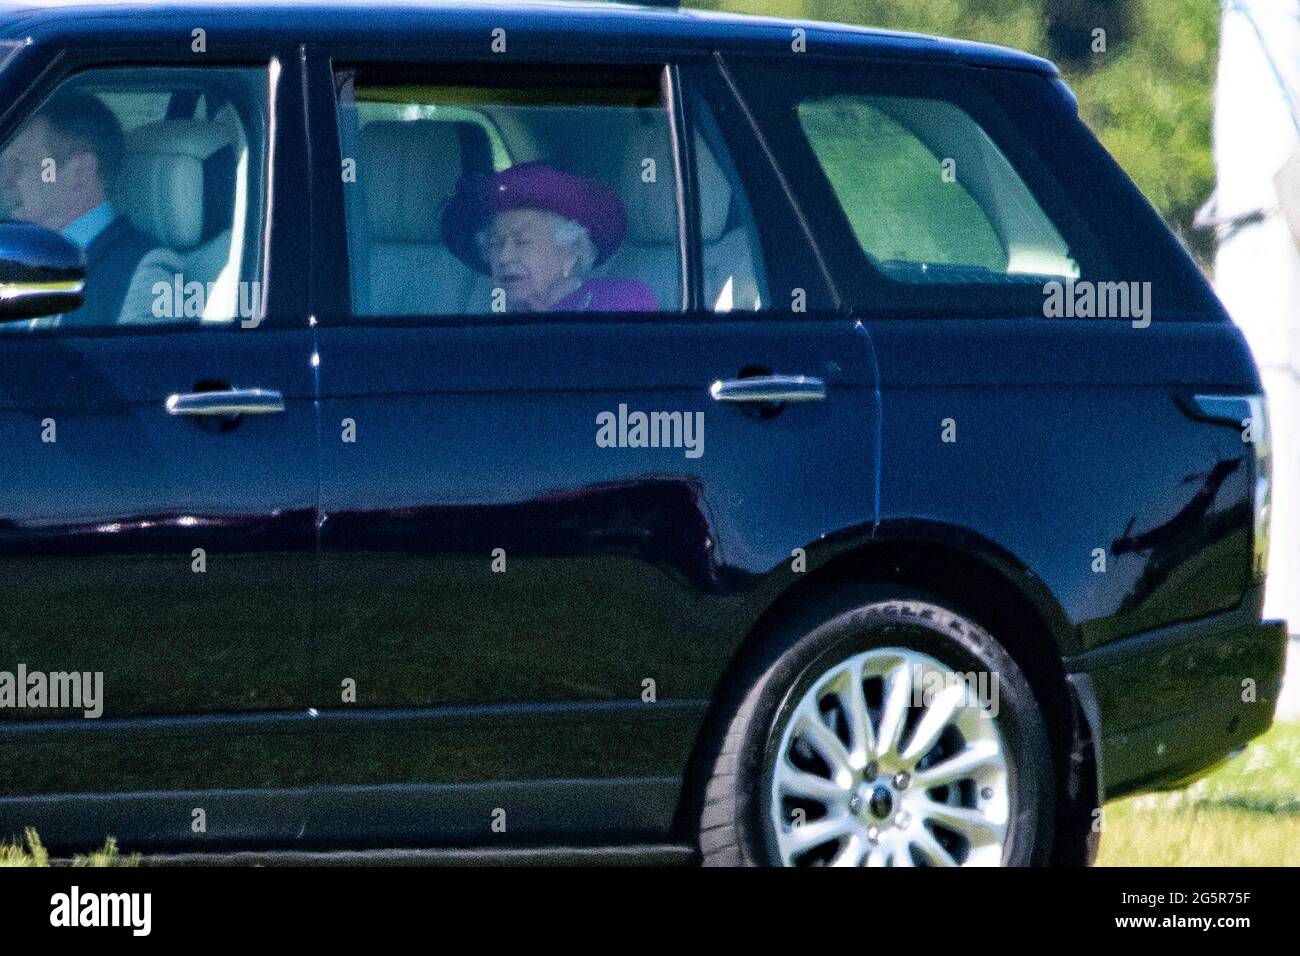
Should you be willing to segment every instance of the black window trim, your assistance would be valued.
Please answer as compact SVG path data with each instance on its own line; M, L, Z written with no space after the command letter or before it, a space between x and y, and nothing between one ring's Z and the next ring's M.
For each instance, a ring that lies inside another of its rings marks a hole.
M663 74L664 101L668 110L671 152L674 164L678 226L679 276L681 291L679 312L690 314L702 312L703 288L703 250L695 152L691 147L692 122L688 102L684 94L680 65L668 63Z
M845 300L836 278L836 273L812 223L759 121L739 89L723 55L715 52L714 69L735 105L745 120L765 159L765 165L772 173L792 214L800 228L813 263L819 271L830 300L830 311L841 314L845 308Z

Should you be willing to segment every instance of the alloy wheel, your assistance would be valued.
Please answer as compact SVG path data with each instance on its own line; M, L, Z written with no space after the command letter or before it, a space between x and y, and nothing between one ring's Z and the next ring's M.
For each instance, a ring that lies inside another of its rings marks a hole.
M814 680L789 713L768 774L769 811L776 853L783 866L997 866L1002 862L1011 814L1006 748L998 717L995 674L980 682L919 651L894 647L861 652L828 668Z

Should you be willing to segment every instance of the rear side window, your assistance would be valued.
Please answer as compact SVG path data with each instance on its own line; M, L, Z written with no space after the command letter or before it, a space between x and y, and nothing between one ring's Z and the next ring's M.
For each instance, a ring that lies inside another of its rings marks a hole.
M344 176L353 313L359 316L489 316L552 312L679 312L683 302L681 222L670 119L664 100L662 67L580 72L518 67L497 72L453 67L343 67L335 76Z
M875 63L798 57L795 63L740 56L727 59L727 67L814 229L820 252L829 260L844 299L854 308L884 316L976 314L1131 319L1138 328L1152 317L1223 319L1223 313L1200 272L1142 196L1091 135L1050 78L1036 74L941 63Z
M1078 276L1078 266L1060 234L1001 151L971 117L951 103L916 97L836 95L808 98L797 105L799 121L864 252L890 277L906 282L924 278L932 266L960 268L964 281L994 281L1009 274Z
M785 307L797 282L784 282L785 295L774 297L769 258L785 261L797 257L789 242L763 242L750 187L715 113L701 100L688 109L689 133L676 142L669 108L669 71L657 65L567 67L541 64L494 69L479 66L374 64L341 67L335 73L353 315L361 318L459 316L488 318L576 312L679 313L688 309L711 313L747 313ZM680 165L689 162L694 175L690 196L681 188ZM818 305L826 299L819 289L802 289L798 299Z

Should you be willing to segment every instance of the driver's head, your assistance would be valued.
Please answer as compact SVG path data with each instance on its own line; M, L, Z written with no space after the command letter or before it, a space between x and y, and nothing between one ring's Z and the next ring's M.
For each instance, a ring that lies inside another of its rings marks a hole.
M85 92L67 91L57 93L21 129L0 154L0 188L11 218L34 223L58 231L105 201L107 188L116 176L123 151L123 132L114 114L97 98Z

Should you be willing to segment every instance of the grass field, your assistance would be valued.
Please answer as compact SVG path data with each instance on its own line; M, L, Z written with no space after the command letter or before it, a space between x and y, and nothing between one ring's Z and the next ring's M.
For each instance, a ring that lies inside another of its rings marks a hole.
M1234 760L1184 790L1140 796L1106 805L1098 865L1117 866L1300 866L1300 722L1279 723Z
M42 867L50 865L50 859L36 832L30 829L26 833L25 845L19 846L0 844L0 867ZM100 867L117 866L137 866L141 860L138 855L124 855L120 853L114 840L110 838L102 849L93 853L75 857L72 866Z
M1104 815L1099 866L1242 866L1261 865L1300 866L1300 722L1279 723L1234 760L1185 790L1140 796L1108 805ZM36 834L29 831L26 846L0 846L0 866L47 866L50 861ZM99 852L76 858L74 866L137 866L140 857L122 855L111 838Z

